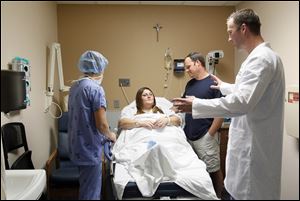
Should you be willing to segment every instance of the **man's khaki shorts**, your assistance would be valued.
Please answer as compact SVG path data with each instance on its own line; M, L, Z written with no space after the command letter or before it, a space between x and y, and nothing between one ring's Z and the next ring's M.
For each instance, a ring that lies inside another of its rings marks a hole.
M218 171L220 168L220 149L218 141L218 137L219 133L216 133L213 138L208 132L205 135L199 139L195 141L188 140L194 150L200 159L204 161L207 167L207 172L211 173Z

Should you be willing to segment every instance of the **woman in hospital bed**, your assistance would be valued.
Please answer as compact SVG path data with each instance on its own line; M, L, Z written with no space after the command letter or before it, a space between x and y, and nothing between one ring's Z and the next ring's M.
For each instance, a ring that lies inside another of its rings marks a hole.
M185 134L181 127L181 118L171 110L172 103L164 98L156 98L150 88L146 87L142 87L136 94L136 101L127 106L122 110L119 122L119 126L122 130L112 150L116 164L114 179L115 188L117 193L118 199L122 199L126 184L130 181L135 181L142 195L146 197L153 196L160 183L166 181L175 183L192 194L202 199L217 199L210 177L207 171L204 162L200 160L186 140Z
M156 117L158 118L150 119L143 119L135 118L132 115L126 116L126 114L123 115L119 122L119 128L123 129L127 129L138 128L143 127L149 129L154 129L163 128L166 126L172 126L170 125L178 126L181 124L181 120L179 116L175 115L175 113L174 112L170 110L166 112L166 115L157 105L156 107L156 102L155 97L151 89L147 87L143 87L138 90L138 91L136 95L136 105L137 111L135 115L144 114L153 114L155 113L160 115Z

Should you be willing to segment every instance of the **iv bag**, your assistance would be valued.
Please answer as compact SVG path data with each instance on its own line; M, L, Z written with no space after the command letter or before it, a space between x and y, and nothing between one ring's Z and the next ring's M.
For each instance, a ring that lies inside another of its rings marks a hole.
M165 53L164 60L164 64L165 62L164 67L166 70L171 70L172 68L172 59L171 52L170 48L167 48Z

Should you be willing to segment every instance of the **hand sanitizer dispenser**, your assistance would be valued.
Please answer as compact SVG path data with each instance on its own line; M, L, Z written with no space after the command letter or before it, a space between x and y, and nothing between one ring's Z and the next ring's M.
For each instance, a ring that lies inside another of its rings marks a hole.
M287 134L299 139L299 85L289 85L286 89L286 93L285 112L285 125Z

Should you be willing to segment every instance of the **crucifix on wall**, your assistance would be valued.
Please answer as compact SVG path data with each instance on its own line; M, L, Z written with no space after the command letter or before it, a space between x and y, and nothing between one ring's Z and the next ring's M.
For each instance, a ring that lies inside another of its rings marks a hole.
M156 33L157 37L156 38L158 43L159 41L159 33L160 29L164 28L158 24L155 25L157 26L152 27L156 30Z

